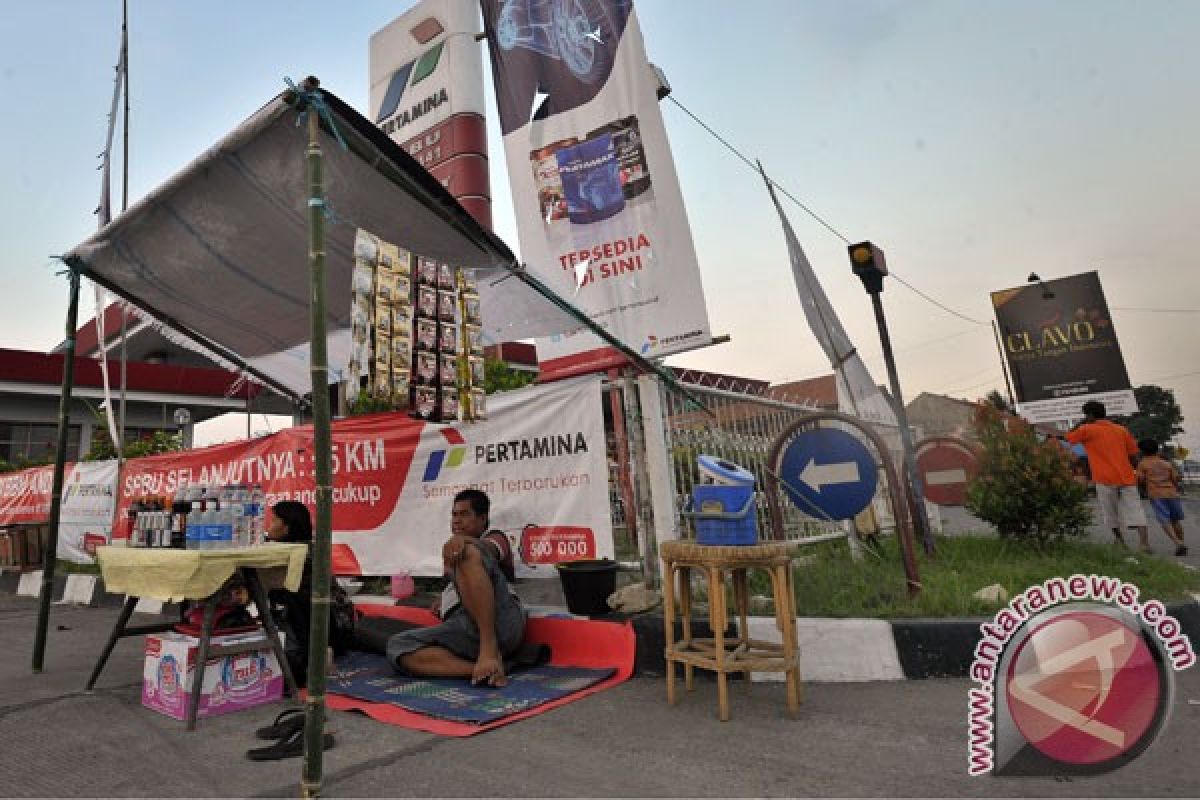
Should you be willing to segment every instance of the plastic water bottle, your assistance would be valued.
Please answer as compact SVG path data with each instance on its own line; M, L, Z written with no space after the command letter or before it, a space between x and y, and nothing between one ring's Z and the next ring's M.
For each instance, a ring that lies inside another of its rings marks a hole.
M185 549L190 550L197 550L204 549L200 546L201 542L199 524L199 517L201 512L197 511L186 514L185 535Z
M265 495L261 485L256 483L250 493L250 506L252 510L248 514L251 519L251 539L255 545L265 544L265 538L264 520L265 514Z
M231 507L223 507L221 511L217 511L218 517L219 542L218 549L228 549L235 546L234 538L234 519Z

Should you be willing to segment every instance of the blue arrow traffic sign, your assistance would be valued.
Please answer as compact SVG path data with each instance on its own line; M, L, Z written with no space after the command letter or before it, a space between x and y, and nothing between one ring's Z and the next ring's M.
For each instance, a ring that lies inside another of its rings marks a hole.
M817 518L843 520L852 518L866 507L874 496L877 484L877 468L872 454L858 438L842 430L830 428L819 428L800 433L791 440L784 451L779 473L785 492L791 501L804 513Z

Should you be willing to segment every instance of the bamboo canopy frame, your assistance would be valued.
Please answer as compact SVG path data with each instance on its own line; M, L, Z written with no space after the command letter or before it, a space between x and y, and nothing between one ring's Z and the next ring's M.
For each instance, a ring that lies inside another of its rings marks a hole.
M564 331L568 325L585 327L624 354L636 369L655 374L701 409L708 410L679 385L672 373L630 348L520 265L500 239L481 227L414 159L333 94L320 91L315 77L283 93L194 162L63 257L70 276L64 366L51 509L32 671L42 672L58 538L74 360L80 280L85 276L162 325L164 335L192 342L227 366L302 404L306 392L271 371L271 358L244 356L230 340L227 328L215 335L212 321L237 316L223 295L219 316L189 301L197 270L226 270L219 276L229 287L238 259L214 250L243 236L259 236L258 220L243 220L247 207L267 215L265 223L284 231L293 222L284 195L287 158L279 158L279 148L289 146L282 133L279 102L292 111L305 114L308 251L308 335L283 344L308 348L314 431L316 506L313 549L313 606L327 610L330 603L332 530L329 383L331 373L327 349L327 247L326 223L339 221L327 202L328 160L319 140L323 132L336 138L344 151L336 165L339 189L352 192L342 198L339 213L348 206L360 225L402 228L421 241L414 245L451 262L457 253L503 276L490 285L516 286L538 305L539 312L517 324L512 339ZM320 795L329 613L313 613L310 632L309 677L302 790L307 798ZM413 218L396 223L396 209L352 184L364 171L376 185L405 198ZM287 237L277 237L278 249L270 257L285 263L292 257ZM285 171L264 175L252 169L265 164ZM260 333L245 323L233 331L252 337ZM263 254L249 246L233 254L243 258ZM253 274L246 285L249 293L262 281ZM208 216L187 216L198 204ZM246 155L261 160L247 164ZM209 259L202 265L188 259Z

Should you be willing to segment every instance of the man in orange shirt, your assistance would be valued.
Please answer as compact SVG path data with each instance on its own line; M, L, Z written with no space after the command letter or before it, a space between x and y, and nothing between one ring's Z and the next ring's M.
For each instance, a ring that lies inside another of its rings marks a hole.
M1066 441L1083 446L1087 454L1093 480L1096 485L1097 497L1105 523L1112 528L1118 544L1125 545L1120 528L1129 527L1137 531L1141 552L1150 552L1146 519L1137 488L1137 478L1130 459L1140 453L1137 444L1127 429L1107 419L1105 406L1097 401L1089 401L1081 408L1086 419L1065 435Z

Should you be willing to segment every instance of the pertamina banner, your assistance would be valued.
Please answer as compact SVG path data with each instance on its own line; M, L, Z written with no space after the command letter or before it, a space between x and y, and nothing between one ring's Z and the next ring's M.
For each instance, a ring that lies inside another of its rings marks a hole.
M634 350L653 358L707 344L711 337L695 250L657 98L658 81L649 65L632 0L588 0L584 2L550 2L546 0L481 0L522 255L528 269ZM624 361L592 333L578 331L538 342L543 379L602 368Z
M1083 403L1093 399L1104 403L1110 415L1128 415L1138 410L1113 324L1097 273L1092 272L991 293L991 297L1020 415L1034 423L1077 420L1083 416L1080 409Z
M441 548L449 533L453 494L470 487L484 489L492 499L491 524L508 535L519 557L518 574L550 576L557 561L613 556L600 379L588 378L490 395L487 421L435 426L395 412L350 418L333 422L333 567L336 574L390 575L405 572L427 576L442 574ZM268 437L128 461L122 478L118 517L139 496L173 494L180 485L261 484L269 507L280 500L297 500L315 509L311 426L285 430Z
M482 56L474 37L478 28L478 0L423 0L370 38L369 49L371 119L442 183L453 196L482 226L491 229L491 194L487 154Z
M64 466L64 482L57 550L58 557L75 563L93 563L96 546L107 543L111 534L117 479L117 460L69 463ZM0 475L0 525L20 523L45 523L49 521L53 482L53 466L43 466Z

